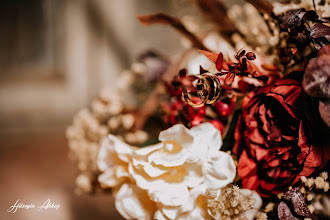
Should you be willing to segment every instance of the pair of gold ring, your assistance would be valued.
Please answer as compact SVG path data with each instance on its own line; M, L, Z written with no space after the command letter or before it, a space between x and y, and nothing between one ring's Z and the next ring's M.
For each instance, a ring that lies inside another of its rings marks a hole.
M192 97L191 92L186 89L182 89L183 96L185 101L190 105L194 107L201 107L205 105L206 104L213 104L219 98L221 91L221 84L219 79L216 75L209 73L205 73L201 75L195 75L196 79L197 79L196 88L196 92L198 97L201 101L197 103L192 100Z

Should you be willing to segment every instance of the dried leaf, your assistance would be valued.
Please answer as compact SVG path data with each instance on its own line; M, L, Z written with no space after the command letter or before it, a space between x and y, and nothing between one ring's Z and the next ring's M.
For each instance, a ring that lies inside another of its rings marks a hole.
M305 199L303 195L300 190L300 187L296 187L291 190L286 192L283 196L282 199L286 200L292 203L292 204L294 208L294 212L300 216L308 218L312 217L312 216L306 204Z
M283 202L280 202L277 208L278 219L279 218L281 220L300 220L300 218L297 218L293 216L290 209L286 203L282 201Z
M218 54L208 51L203 50L199 50L199 52L200 52L206 56L211 62L216 63L218 56Z
M287 11L280 26L284 29L293 28L297 27L302 25L302 21L306 13L307 12L301 11L303 10L293 9L295 10L291 10Z
M330 100L326 101L323 101L325 102L319 101L319 109L320 115L322 119L328 126L330 129Z
M316 23L312 28L311 33L312 34L310 34L312 38L319 38L323 37L327 35L330 35L330 27L327 26L321 23Z
M223 54L221 53L220 52L218 56L215 65L216 63L216 69L220 72L221 72L223 63Z
M236 75L236 73L234 72L230 72L226 75L225 80L225 85L230 86L233 82Z

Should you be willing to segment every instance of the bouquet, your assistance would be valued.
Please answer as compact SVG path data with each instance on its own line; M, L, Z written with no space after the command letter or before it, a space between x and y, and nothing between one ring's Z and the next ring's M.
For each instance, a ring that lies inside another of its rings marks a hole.
M200 14L179 19L162 13L137 16L143 25L163 24L171 26L182 35L183 46L187 48L181 55L168 58L151 51L142 54L132 66L121 74L117 88L104 89L88 108L81 110L74 118L73 123L67 130L71 158L75 161L80 173L76 179L77 193L101 193L110 190L115 198L116 209L126 219L312 219L326 219L330 217L328 172L330 151L330 2L326 0L310 0L271 2L264 0L248 0L244 5L233 5L227 8L218 0L194 0L185 4L193 4L200 9Z

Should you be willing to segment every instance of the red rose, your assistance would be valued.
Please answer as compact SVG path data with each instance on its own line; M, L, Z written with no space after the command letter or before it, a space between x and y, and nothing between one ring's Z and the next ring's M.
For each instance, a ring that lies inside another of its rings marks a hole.
M238 173L242 181L243 187L257 191L261 196L265 197L282 192L288 187L293 185L299 181L301 176L309 176L315 171L324 166L329 157L329 152L325 151L327 146L329 149L329 136L321 136L324 135L329 135L329 131L320 119L317 108L317 103L313 102L312 98L303 92L301 84L303 71L294 71L284 76L273 85L268 85L254 90L245 97L242 104L242 109L243 113L237 126L235 134L236 143L233 149L233 152L240 155L238 166Z

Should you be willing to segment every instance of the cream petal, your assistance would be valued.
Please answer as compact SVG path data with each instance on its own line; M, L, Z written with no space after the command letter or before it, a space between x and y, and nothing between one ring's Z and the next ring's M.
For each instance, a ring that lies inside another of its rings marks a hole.
M127 177L123 176L118 178L117 176L116 178L116 167L114 167L107 169L105 172L98 176L98 180L101 184L101 186L106 187L114 187L119 185L125 181Z
M115 167L116 171L115 176L117 178L128 177L130 176L128 172L128 166L117 166Z
M186 176L184 177L184 181L183 181L189 188L193 188L199 185L204 181L204 177L203 168L202 164L197 162L198 163L189 164L191 163L186 163L183 165L185 169L187 172Z
M150 183L152 180L144 171L143 169L135 167L131 164L129 164L129 169L128 169L130 174L136 182L136 185L141 188L146 190L149 189L150 185Z
M202 195L205 190L205 188L203 185L199 185L199 186L189 191L189 198L186 203L180 206L162 206L161 211L167 220L168 219L177 219L177 217L183 213L192 211L195 207L196 203L196 199L201 195Z
M254 198L255 202L253 206L252 205L252 209L248 211L241 214L240 217L245 217L248 219L246 220L251 220L255 219L257 213L261 207L262 205L262 200L260 196L257 192L247 189L240 189L240 192L246 196L250 198Z
M145 191L140 189L136 185L132 184L123 184L120 188L116 194L115 206L118 211L124 218L129 219L148 220L153 219L154 214L156 210L156 203L152 202Z
M158 209L155 213L154 218L154 219L161 220L171 220L165 216L161 211L161 210Z
M182 150L177 153L174 154L165 152L163 151L158 151L153 153L148 156L148 161L151 162L155 163L157 165L161 165L166 167L170 167L179 166L183 164L187 159L188 155L185 150Z
M114 136L112 135L108 135L107 137L103 139L98 155L98 159L97 161L99 170L104 171L109 167L119 164L123 162L128 163L131 157L134 148L126 144Z
M199 125L192 128L191 132L194 136L195 137L194 142L189 150L189 157L187 161L188 162L196 162L198 159L207 160L207 155L210 150L219 150L222 144L220 132L211 124L209 123L204 123Z
M162 142L157 144L141 148L137 150L136 149L134 153L139 156L144 156L149 154L154 151L161 149L163 146Z
M108 168L120 163L119 159L116 154L114 148L112 144L109 144L109 143L108 139L104 139L101 145L98 155L97 164L100 171L104 171Z
M202 141L208 144L209 150L213 149L215 150L219 150L222 145L222 141L220 132L210 123L204 123L194 127L191 130L194 136L198 136Z
M183 220L187 219L192 220L209 220L214 219L208 214L207 209L207 202L204 196L200 195L199 195L196 200L196 204L193 210L182 214L175 219L179 220Z
M168 129L159 133L159 139L160 141L164 141L168 140L177 141L179 144L184 145L182 144L192 143L194 138L189 129L188 129L184 126L181 124L177 124Z
M166 219L172 219L170 220L176 219L177 215L178 217L179 207L177 206L163 206L161 209L162 214L163 214Z
M144 165L143 163L143 169L149 176L154 178L159 176L167 172L166 170L159 169L158 167L154 166L149 163L145 163Z
M229 154L219 151L212 150L211 152L210 150L208 157L208 161L205 165L206 174L205 178L206 178L205 184L206 183L208 188L221 188L232 182L234 180L236 173L236 168L234 162L232 158Z
M189 197L189 193L188 189L184 184L180 183L173 183L169 184L162 181L156 181L151 183L149 188L148 193L151 199L156 202L160 203L166 206L178 206L182 205L188 201Z

